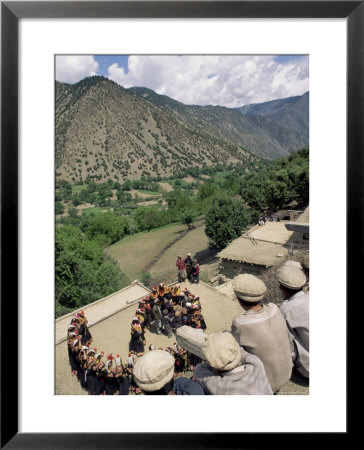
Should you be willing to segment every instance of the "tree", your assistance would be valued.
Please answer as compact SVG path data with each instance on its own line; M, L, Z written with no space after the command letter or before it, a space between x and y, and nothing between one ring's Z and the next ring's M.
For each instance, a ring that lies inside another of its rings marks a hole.
M82 224L82 227L89 240L96 240L99 244L104 246L109 245L121 239L125 234L127 227L126 221L124 217L118 217L108 211L107 213L98 214L92 217L85 218Z
M250 221L250 217L242 201L238 198L232 198L225 194L222 194L213 199L212 203L205 216L205 232L215 247L219 249L223 248L234 239L240 236Z
M61 202L57 201L56 200L55 207L55 213L56 215L61 214L63 214L64 211L64 207Z
M148 209L145 213L142 222L142 226L144 230L149 230L160 227L160 226L164 225L164 222L162 217L159 211L155 209L149 208Z
M132 200L132 194L128 192L119 190L117 193L117 197L119 204L130 203Z
M73 219L77 219L78 217L78 212L76 208L74 208L70 207L69 209L68 207L68 213L69 217Z
M106 296L122 288L122 273L117 263L104 254L103 249L94 241L90 241L77 227L70 225L61 226L56 228L55 245L55 283L56 315L58 316L66 313L73 309L77 308Z
M266 202L266 192L264 178L255 174L250 174L242 179L240 185L240 194L244 201L248 203L252 208L260 209L264 207Z
M204 182L199 188L198 197L200 201L203 201L208 198L214 195L218 192L219 189L217 185L213 183L209 182Z
M196 215L196 211L192 208L185 208L187 209L183 209L180 213L180 220L182 224L187 225L188 229L191 229L191 226L195 219L197 214Z

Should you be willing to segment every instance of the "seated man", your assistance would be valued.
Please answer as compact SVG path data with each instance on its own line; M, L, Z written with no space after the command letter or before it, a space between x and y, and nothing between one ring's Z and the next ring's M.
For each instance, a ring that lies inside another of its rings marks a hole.
M240 345L249 353L258 356L264 365L267 376L273 391L275 393L290 380L293 365L292 361L288 331L284 318L278 307L274 303L262 304L266 288L265 284L258 278L249 274L241 274L234 278L233 283L233 289L243 310L242 314L234 319L232 325L232 333L235 337Z
M205 356L207 362L198 364L195 368L194 373L195 378L202 386L206 394L215 395L268 395L273 393L262 362L257 356L248 354L239 345L231 333L226 331L219 333L214 333L206 336L202 346L202 350Z
M300 375L309 379L309 291L304 292L303 289L306 283L306 277L302 270L293 266L282 266L278 271L277 276L284 299L280 309L286 321L289 332L293 362L295 368Z
M151 395L205 395L202 387L197 383L184 377L175 378L174 367L175 369L175 358L168 352L164 350L154 350L141 357L136 361L133 372L134 380L144 394Z

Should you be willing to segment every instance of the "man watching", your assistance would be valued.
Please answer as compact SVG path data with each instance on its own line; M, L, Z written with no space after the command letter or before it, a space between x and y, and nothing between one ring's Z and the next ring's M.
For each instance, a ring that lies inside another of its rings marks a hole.
M202 387L197 383L184 377L175 378L174 370L175 364L175 358L169 352L162 350L154 350L141 357L136 361L133 372L134 380L144 394L151 395L205 395Z
M286 321L289 333L293 363L295 368L300 375L309 379L309 291L304 292L303 289L306 283L306 277L302 270L292 266L282 266L277 273L278 279L284 300L280 309Z
M242 349L229 331L218 333L213 333L206 336L202 346L202 350L205 356L206 362L200 363L195 367L194 374L195 378L202 386L206 394L215 395L268 395L273 393L266 374L263 363L257 356L249 354Z
M234 278L233 283L233 288L243 312L242 314L234 319L232 325L232 333L240 345L249 353L258 356L263 363L270 384L274 393L278 392L280 388L288 382L291 376L293 366L287 327L283 316L278 307L274 303L262 304L266 288L265 284L258 278L249 274L241 274Z

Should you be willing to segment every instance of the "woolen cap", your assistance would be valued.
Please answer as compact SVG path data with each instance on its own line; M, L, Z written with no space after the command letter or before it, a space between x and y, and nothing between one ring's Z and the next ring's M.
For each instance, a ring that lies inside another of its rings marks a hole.
M285 261L284 265L287 266L294 266L299 268L300 269L302 268L301 264L297 261L292 260L288 260L286 261Z
M175 359L171 354L163 350L155 350L150 352L149 352L142 356L136 361L133 372L135 381L142 390L149 392L159 390L168 382L173 378Z
M250 274L241 274L236 277L233 280L232 286L236 296L240 299L250 302L257 302L263 299L265 293L267 289L263 281L256 277Z
M206 335L205 339L202 344L202 350L209 364L214 368L221 370L230 370L236 367L242 361L242 354L241 349L238 343L230 332L221 332L219 333L213 333L209 335Z
M277 271L278 280L281 285L287 288L294 290L298 290L302 288L306 282L306 277L302 270L295 266L288 265L284 265Z

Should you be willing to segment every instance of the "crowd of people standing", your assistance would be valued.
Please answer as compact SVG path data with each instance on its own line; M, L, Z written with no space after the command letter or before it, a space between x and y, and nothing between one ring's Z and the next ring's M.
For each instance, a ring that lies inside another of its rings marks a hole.
M177 269L177 277L179 283L184 282L187 280L191 283L199 284L199 278L200 268L196 258L192 259L191 253L187 253L186 259L179 255L178 254L176 263Z
M130 393L139 394L141 390L135 382L133 375L133 370L138 357L135 353L128 353L125 364L118 353L115 357L111 354L105 355L104 351L98 352L97 347L91 348L92 337L89 333L87 341L82 333L82 324L87 323L87 319L82 310L76 316L72 317L71 323L68 328L68 334L67 341L69 361L73 375L78 379L83 390L87 391L89 395L129 395ZM166 352L173 357L175 378L182 375L187 371L193 371L195 365L201 361L199 358L183 349L174 342L172 346L165 349L157 348L152 344L149 345L149 351L156 350Z
M158 287L154 286L150 294L141 298L131 324L129 348L127 363L123 364L119 353L115 357L111 354L105 355L104 351L98 352L96 347L90 348L93 340L84 311L77 313L71 320L68 330L67 340L69 360L72 372L78 379L83 389L88 391L89 395L113 395L117 393L124 396L131 392L139 393L140 389L135 383L133 376L134 362L141 356L145 354L146 341L145 336L146 329L158 335L164 334L171 338L178 328L185 325L198 329L206 330L206 324L202 312L202 308L199 297L191 293L188 287L182 290L179 284L168 286L164 283L160 283ZM165 350L158 348L159 351L167 351L174 359L175 363L174 367L177 376L186 371L191 370L201 361L198 357L186 351L175 343ZM154 345L150 343L148 351L157 350Z
M202 308L199 297L193 294L188 288L181 289L180 283L169 287L166 283L160 283L158 287L154 286L151 293L140 300L139 304L131 323L131 338L129 344L129 351L140 357L144 352L146 343L145 336L145 330L147 329L152 333L159 335L163 333L171 338L178 328L185 325L206 330L206 324L202 312Z

